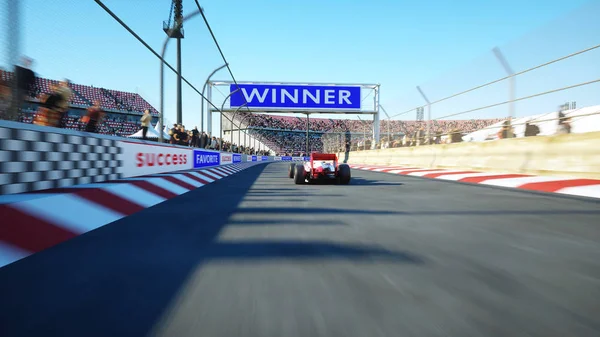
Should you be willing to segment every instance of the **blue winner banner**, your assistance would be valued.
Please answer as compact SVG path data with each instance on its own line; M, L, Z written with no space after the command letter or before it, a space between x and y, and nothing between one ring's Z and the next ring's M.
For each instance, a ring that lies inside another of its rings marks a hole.
M194 150L193 159L193 167L196 168L206 167L211 166L215 166L220 164L220 152L215 152L198 150Z
M230 103L230 107L241 107L246 101L248 107L259 108L306 109L326 109L349 110L360 110L361 106L361 87L357 86L328 86L306 85L287 85L265 84L239 84L240 90L231 95ZM234 92L237 88L233 83L230 87L230 93Z

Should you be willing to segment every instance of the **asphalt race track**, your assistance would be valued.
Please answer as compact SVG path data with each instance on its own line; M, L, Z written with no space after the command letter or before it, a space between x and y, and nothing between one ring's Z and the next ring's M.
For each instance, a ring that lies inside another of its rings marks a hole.
M541 336L600 336L600 206L598 202L403 176L354 170L352 185L294 185L283 162L254 167L91 232L0 269L0 336L199 336L308 337L324 336L365 337L388 336Z

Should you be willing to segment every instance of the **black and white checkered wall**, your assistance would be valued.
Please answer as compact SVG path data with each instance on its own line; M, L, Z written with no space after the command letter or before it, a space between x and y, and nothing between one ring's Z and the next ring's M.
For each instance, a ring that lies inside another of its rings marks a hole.
M0 195L28 192L52 188L56 188L112 180L121 178L119 172L120 163L118 158L120 149L117 138L74 131L5 121L0 121Z

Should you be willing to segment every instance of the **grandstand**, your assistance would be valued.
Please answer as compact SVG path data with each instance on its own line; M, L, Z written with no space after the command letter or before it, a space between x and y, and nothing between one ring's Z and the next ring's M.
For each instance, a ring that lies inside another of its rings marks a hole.
M139 119L145 109L149 109L153 116L157 116L158 112L155 108L138 94L102 88L98 88L86 85L71 83L71 87L73 94L70 103L71 108L66 123L66 128L73 129L78 129L82 126L79 121L80 117L84 114L86 109L93 104L94 100L99 100L103 109L108 113L99 129L100 133L121 136L127 136L139 130L140 126ZM59 81L40 77L36 77L36 86L35 91L36 97L28 97L28 102L23 111L24 112L20 117L20 122L32 123L36 112L40 102L38 98L41 94L47 93L51 91L51 86L57 85ZM12 80L12 72L0 70L0 80L7 82Z
M242 128L263 136L266 145L278 154L298 154L305 151L306 135L306 117L283 116L268 114L253 114L250 119L247 113L238 113L235 117L235 125L241 124ZM322 137L326 134L350 134L351 148L357 149L364 142L370 145L372 125L373 121L365 121L341 119L315 118L311 117L308 122L310 131L309 146L311 151L324 151ZM478 119L474 120L449 120L433 121L431 131L434 135L440 135L458 131L464 134L470 132L486 128L501 121L500 119ZM380 125L381 135L384 140L395 140L399 142L403 136L414 137L418 130L426 128L426 123L422 121L381 120ZM230 113L227 118L231 119L233 117Z
M157 116L159 112L138 94L80 84L70 83L73 94L70 104L71 106L65 127L71 129L83 129L80 118L95 100L99 100L102 107L107 113L99 129L99 133L126 137L138 131L141 127L139 119L145 109L149 109L153 116ZM252 135L260 138L265 146L279 154L297 155L305 151L306 138L306 118L297 116L284 116L268 114L257 114L239 113L235 118L235 125L240 124ZM322 135L335 133L351 135L352 148L356 149L371 142L372 121L367 121L321 118L309 118L310 133L309 144L311 151L324 151ZM383 140L398 144L403 136L414 137L418 130L427 126L424 121L381 120L380 127ZM483 129L502 121L498 119L479 119L475 120L453 120L433 121L432 134L445 134L458 130L464 134ZM38 95L49 92L52 85L58 85L58 80L36 77L36 97L30 97L20 117L21 122L32 123L39 104ZM0 70L0 80L10 81L13 73ZM233 117L230 113L228 119Z

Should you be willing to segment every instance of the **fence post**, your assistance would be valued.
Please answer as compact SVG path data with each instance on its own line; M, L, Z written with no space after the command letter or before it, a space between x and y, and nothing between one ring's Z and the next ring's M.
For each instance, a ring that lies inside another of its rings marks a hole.
M516 82L516 77L514 76L514 72L512 68L498 47L494 47L493 51L499 62L509 77L509 128L507 132L507 138L513 138L512 127L512 119L515 118L515 102L516 94L515 90Z
M419 86L417 86L417 90L419 91L423 98L427 103L427 128L426 135L428 143L430 142L431 136L430 138L431 122L431 104L430 102L422 90Z

